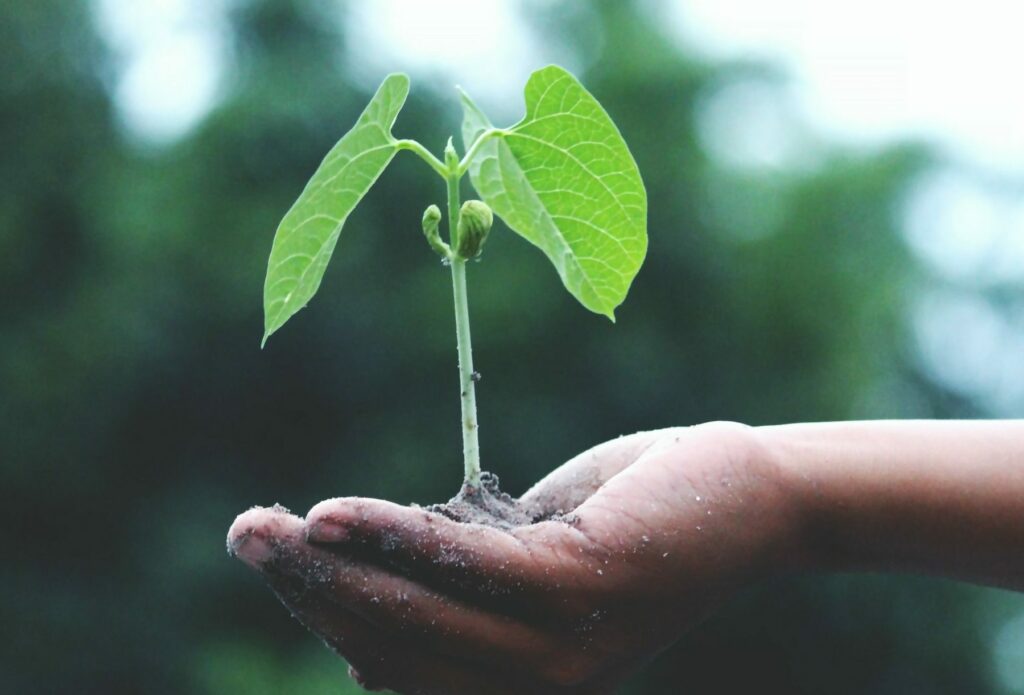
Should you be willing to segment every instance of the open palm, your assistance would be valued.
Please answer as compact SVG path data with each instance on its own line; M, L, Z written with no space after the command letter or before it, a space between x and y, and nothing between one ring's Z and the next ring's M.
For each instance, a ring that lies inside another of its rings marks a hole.
M533 487L521 500L541 513L565 512L553 519L507 531L474 524L461 524L426 510L366 498L338 498L319 503L302 519L279 508L253 509L238 517L228 535L229 549L261 572L292 613L351 663L353 675L368 689L387 688L402 693L606 693L740 586L780 566L788 523L770 462L741 425L716 424L635 434L602 444L574 458Z

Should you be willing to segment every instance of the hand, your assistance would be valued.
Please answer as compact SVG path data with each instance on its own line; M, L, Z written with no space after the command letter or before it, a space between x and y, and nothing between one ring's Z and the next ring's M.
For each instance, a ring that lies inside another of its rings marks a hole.
M260 572L294 615L350 662L352 675L368 689L388 688L401 693L447 694L606 693L739 587L794 564L795 521L773 460L750 428L728 423L635 434L605 443L574 458L533 487L521 500L540 511L573 510L567 520L546 521L508 531L457 523L431 512L372 499L340 498L318 503L303 520L279 508L250 510L237 518L228 535L229 550Z

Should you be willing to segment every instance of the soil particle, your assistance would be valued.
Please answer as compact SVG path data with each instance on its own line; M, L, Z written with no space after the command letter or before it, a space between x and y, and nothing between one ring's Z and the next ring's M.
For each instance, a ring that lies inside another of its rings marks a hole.
M435 504L425 507L427 511L437 513L459 522L480 524L500 529L507 530L548 520L563 520L572 524L572 520L565 518L562 511L540 511L523 503L500 490L498 477L490 472L481 472L480 487L464 485L458 494L447 502L442 504Z

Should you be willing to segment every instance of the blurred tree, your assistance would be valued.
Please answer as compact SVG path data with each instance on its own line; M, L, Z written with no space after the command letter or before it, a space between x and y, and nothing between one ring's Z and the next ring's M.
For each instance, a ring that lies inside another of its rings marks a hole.
M370 97L342 51L346 35L332 4L313 0L242 0L232 4L226 88L215 111L188 137L164 148L138 147L119 131L109 90L114 69L83 4L41 0L5 5L0 28L0 285L6 297L0 334L0 482L15 561L0 568L1 620L9 637L0 665L2 692L163 693L351 693L342 665L317 647L251 576L224 557L222 539L233 514L253 503L285 502L303 510L322 497L353 493L427 502L451 495L460 480L457 389L447 276L419 237L418 215L443 192L415 159L402 156L352 216L321 296L261 353L260 283L275 225L316 164ZM581 78L609 107L627 136L649 188L651 252L615 327L579 309L536 251L497 228L480 271L471 273L485 463L514 493L580 449L625 431L720 418L758 423L868 416L968 415L973 412L920 374L908 347L905 308L920 274L897 234L896 212L907 182L928 163L927 151L912 146L868 153L822 148L814 167L742 171L716 160L700 137L700 105L731 80L760 74L757 65L716 65L687 54L659 29L646 3L606 2L531 5L535 29L589 66ZM798 693L994 693L973 608L986 592L925 580L841 577L783 582L750 594L673 649L629 686L632 693L780 691ZM453 97L419 87L397 128L439 148L459 121Z

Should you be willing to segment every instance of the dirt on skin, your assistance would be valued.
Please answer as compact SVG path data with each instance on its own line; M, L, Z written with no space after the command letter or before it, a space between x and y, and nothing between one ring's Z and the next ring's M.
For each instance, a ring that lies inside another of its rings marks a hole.
M572 519L560 510L554 512L538 510L532 506L523 503L500 490L498 476L485 471L481 475L479 487L471 487L465 484L457 495L445 503L435 504L425 507L427 511L440 514L460 523L475 523L505 530L549 520L559 520L572 523Z

